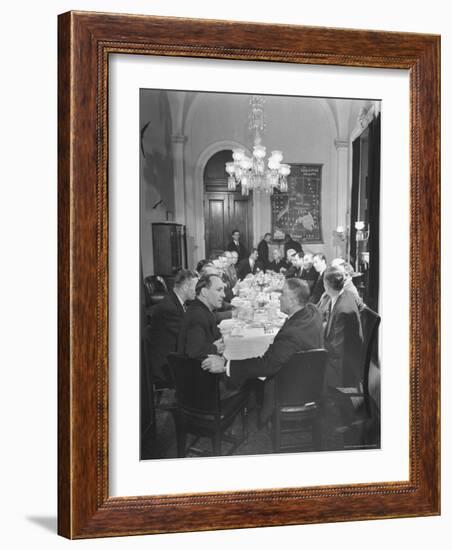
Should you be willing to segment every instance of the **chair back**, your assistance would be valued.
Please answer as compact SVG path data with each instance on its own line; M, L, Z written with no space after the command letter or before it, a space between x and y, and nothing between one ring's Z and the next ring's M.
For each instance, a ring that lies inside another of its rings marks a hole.
M172 373L175 385L176 397L178 404L182 411L201 415L210 414L216 415L220 413L219 384L219 376L205 371L201 367L201 362L196 359L192 359L184 355L175 353L168 354L168 364Z
M315 349L296 353L280 370L275 378L275 392L276 408L291 406L301 406L307 403L314 403L319 400L322 388L327 356L327 351L324 349Z
M363 391L367 410L369 414L369 373L373 348L375 344L378 333L378 329L382 318L374 311L366 306L360 311L363 334Z
M165 280L159 275L152 275L144 278L144 284L145 302L147 306L153 305L161 299L164 295L168 293L168 289Z

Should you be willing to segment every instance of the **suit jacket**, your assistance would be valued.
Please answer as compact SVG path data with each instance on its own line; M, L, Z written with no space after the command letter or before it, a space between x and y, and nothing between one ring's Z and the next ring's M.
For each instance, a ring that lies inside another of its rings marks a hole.
M265 270L268 269L270 263L269 258L269 250L268 243L263 239L258 245L257 249L258 251L258 259L262 265Z
M285 259L287 256L287 252L289 249L293 249L297 252L302 252L303 254L303 249L301 244L298 242L292 239L285 243L284 246L284 255Z
M277 273L279 273L281 269L282 268L286 269L286 263L282 260L278 262L277 262L274 260L268 264L268 269L273 271Z
M325 291L324 282L324 275L322 272L322 275L319 275L315 283L312 288L310 300L309 301L314 304L317 304Z
M237 273L238 279L242 280L250 273L255 274L258 269L262 271L263 267L262 264L256 259L252 270L248 257L237 264Z
M238 280L237 275L236 267L235 266L231 264L232 265L227 266L225 270L225 273L230 282L231 286L234 287Z
M287 361L297 352L305 350L323 348L323 329L321 317L315 306L308 303L304 308L293 314L284 324L276 335L273 342L262 357L230 361L230 377L235 383L250 378L274 376Z
M239 241L238 247L233 239L228 244L226 250L231 251L236 251L238 254L238 262L249 257L249 254L245 246Z
M291 264L287 269L285 273L285 277L288 278L299 278L301 274L301 269Z
M217 349L213 342L222 337L217 325L215 316L203 302L196 298L190 305L186 312L178 340L177 351L191 358L202 360L209 354L217 354Z
M325 386L335 387L354 386L362 379L363 355L363 338L360 317L354 296L349 291L343 291L330 312L325 330L325 347L328 352L328 359L325 377Z
M242 360L234 360L230 362L230 379L235 384L241 384L245 379L261 377L273 377L288 360L297 352L305 350L323 348L323 329L321 317L314 305L308 303L303 309L298 311L288 319L277 334L273 342L262 357ZM273 407L274 398L274 378L266 379L264 394L264 403L262 413L262 420L267 419Z
M152 310L152 314L150 322L149 339L149 350L153 375L157 378L164 380L168 377L163 370L167 363L167 355L171 352L175 352L177 348L177 339L183 323L185 311L176 294L171 290Z
M301 279L306 281L308 283L311 293L312 293L314 287L317 280L319 276L319 274L313 266L306 270L304 267L302 270L300 276Z

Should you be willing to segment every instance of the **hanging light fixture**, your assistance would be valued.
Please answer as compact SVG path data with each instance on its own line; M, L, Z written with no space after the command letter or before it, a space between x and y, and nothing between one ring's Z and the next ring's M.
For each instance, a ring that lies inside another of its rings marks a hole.
M228 190L235 190L240 183L242 195L248 195L250 190L260 191L271 193L276 188L285 193L288 189L287 177L290 173L290 165L282 163L283 155L281 151L272 151L265 166L266 148L262 145L261 132L266 128L263 105L265 100L258 96L252 96L250 100L249 129L254 132L254 143L252 157L246 155L245 149L237 148L233 150L233 162L226 162L226 171L228 175Z

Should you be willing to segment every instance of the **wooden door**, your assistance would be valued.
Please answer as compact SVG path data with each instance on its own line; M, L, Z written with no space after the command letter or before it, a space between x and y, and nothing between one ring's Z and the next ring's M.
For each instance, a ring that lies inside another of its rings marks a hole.
M227 242L229 225L229 198L227 193L215 192L206 192L204 199L205 221L205 240L206 258L215 250L224 250Z
M234 229L238 229L241 235L240 240L249 251L252 246L251 226L251 205L248 197L244 197L240 194L226 191L224 192L206 192L204 199L205 225L206 257L218 250L219 251L225 250L228 243L231 239L231 234Z
M253 246L252 224L252 208L251 201L248 196L242 196L240 191L232 192L227 190L227 174L225 170L225 162L232 160L232 152L227 150L216 153L208 162L204 174L204 211L205 233L205 244L206 258L217 251L224 251L231 238L232 229L238 229L241 234L241 240L248 250Z

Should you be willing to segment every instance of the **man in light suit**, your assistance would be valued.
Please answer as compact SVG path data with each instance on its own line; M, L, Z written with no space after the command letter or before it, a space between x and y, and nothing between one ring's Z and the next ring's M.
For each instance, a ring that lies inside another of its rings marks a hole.
M285 281L280 300L281 310L288 315L288 318L263 356L249 359L228 361L224 358L217 355L207 357L202 364L202 368L211 372L217 373L224 372L235 385L241 385L245 380L260 377L267 377L264 392L264 404L261 416L264 422L272 412L274 391L274 377L284 364L288 362L295 353L305 350L323 348L323 330L321 317L315 306L308 303L309 295L309 288L307 282L293 278Z
M356 386L362 378L363 358L363 337L359 311L354 296L349 292L344 290L345 275L343 269L336 267L330 267L325 270L324 275L325 292L330 298L329 310L325 330L325 347L328 352L328 359L325 377L325 387L337 387Z

